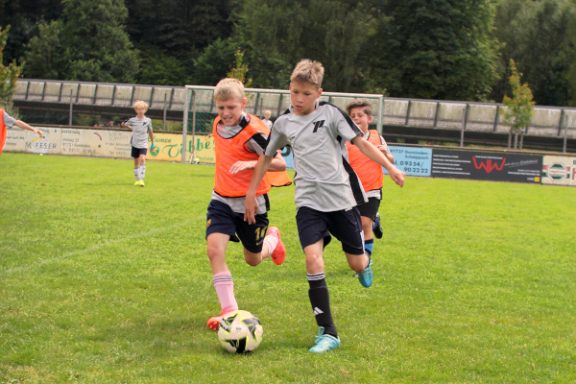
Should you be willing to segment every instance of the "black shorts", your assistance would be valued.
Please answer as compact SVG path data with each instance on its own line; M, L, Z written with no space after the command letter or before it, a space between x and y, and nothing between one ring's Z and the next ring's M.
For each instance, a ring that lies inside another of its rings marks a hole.
M379 209L380 203L381 200L375 197L370 197L366 203L358 205L357 207L360 213L360 215L369 218L373 221L375 220Z
M206 238L213 233L220 233L228 235L232 238L236 234L246 250L255 253L261 252L264 238L267 232L269 221L266 214L262 214L256 215L256 224L249 224L244 221L244 215L233 211L227 204L216 200L211 200L208 207L207 214Z
M330 212L323 212L307 207L303 207L298 209L296 217L300 241L302 248L313 244L324 238L324 246L328 245L331 239L330 234L334 236L341 242L344 252L355 255L364 255L364 241L360 216L359 212L356 207L349 210L345 210Z
M142 155L146 156L147 152L147 148L137 148L132 146L131 151L131 157L136 158L137 158L141 155Z

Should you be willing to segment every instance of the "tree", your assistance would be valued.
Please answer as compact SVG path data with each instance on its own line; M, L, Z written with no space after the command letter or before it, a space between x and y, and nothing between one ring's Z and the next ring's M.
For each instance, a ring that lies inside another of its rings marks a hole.
M361 90L363 84L361 73L362 63L357 62L369 38L375 31L375 21L373 9L365 1L319 0L245 0L235 16L237 22L233 35L240 47L246 54L246 61L250 67L255 86L285 88L287 84L291 70L297 61L303 58L315 59L324 63L327 75L324 82L324 88L333 91L344 91Z
M39 28L40 32L37 38L32 40L26 57L30 64L30 70L27 75L44 77L48 75L61 79L69 79L91 81L112 81L133 82L139 66L138 54L134 49L124 28L123 24L127 16L127 10L122 0L103 0L96 3L90 0L63 0L64 7L62 19ZM54 59L51 63L43 59L47 48ZM54 47L58 47L60 52L56 51Z
M369 77L378 80L375 85L387 88L392 96L447 99L474 100L481 100L486 98L497 78L497 42L492 35L494 8L492 0L405 0L388 2L384 8L384 14L390 18L389 22L380 26L377 34L374 39L379 40L378 47L371 56Z
M239 80L247 87L251 87L252 83L252 79L248 78L248 66L244 60L244 53L241 49L237 49L234 54L235 58L235 63L234 65L227 74L227 77L234 78Z
M535 1L511 0L503 0L498 7L496 15L496 36L503 43L501 68L502 80L496 84L494 91L494 99L501 99L507 87L505 72L506 65L510 59L514 59L518 64L526 80L531 84L535 96L539 103L546 105L568 105L576 96L576 79L571 81L574 66L576 62L576 2L572 0L539 0Z
M506 107L503 112L504 120L510 125L509 144L509 148L512 135L514 136L514 148L518 148L518 138L520 134L523 139L523 134L530 124L533 115L534 101L532 92L528 84L521 81L522 75L518 70L514 60L510 60L509 66L510 70L509 84L512 92L512 97L504 96L503 102ZM521 142L519 147L522 148Z
M0 27L0 105L9 105L16 86L16 81L22 71L22 65L18 65L14 60L7 65L4 65L4 49L6 46L10 27L4 28Z

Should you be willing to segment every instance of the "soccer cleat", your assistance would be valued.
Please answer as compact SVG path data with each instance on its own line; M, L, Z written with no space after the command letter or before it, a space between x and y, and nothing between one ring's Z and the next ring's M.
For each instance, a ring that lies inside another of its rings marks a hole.
M136 180L134 183L134 186L140 186L140 180Z
M220 322L225 315L229 313L235 311L232 309L226 308L221 311L221 312L219 316L215 316L208 319L207 323L207 327L211 330L216 331L218 331L219 326Z
M372 286L373 280L373 272L371 268L372 263L372 259L370 257L368 266L361 272L360 271L357 275L358 279L363 287L368 288Z
M268 230L268 235L277 237L278 241L277 245L271 255L273 261L276 265L280 265L284 263L286 255L286 250L284 245L281 239L281 234L279 228L275 227L270 227Z
M328 334L324 334L324 327L319 327L317 336L315 338L315 343L309 350L309 352L316 353L322 353L339 348L341 344L339 336L338 338Z
M372 225L373 232L375 236L377 239L381 239L383 236L383 231L380 220L380 216L381 215L377 214L375 219Z
M145 185L144 180L140 180L140 184L138 184L142 187L146 186Z

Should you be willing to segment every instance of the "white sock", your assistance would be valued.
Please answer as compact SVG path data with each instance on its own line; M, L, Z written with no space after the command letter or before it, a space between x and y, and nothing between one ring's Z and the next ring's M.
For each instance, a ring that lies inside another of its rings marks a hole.
M146 170L146 166L144 165L140 167L140 178L142 181L145 177Z
M139 168L134 168L134 176L136 180L139 180Z
M263 244L267 247L269 254L268 254L263 257L266 257L271 256L272 253L275 249L278 243L278 237L270 235L266 235L264 239Z

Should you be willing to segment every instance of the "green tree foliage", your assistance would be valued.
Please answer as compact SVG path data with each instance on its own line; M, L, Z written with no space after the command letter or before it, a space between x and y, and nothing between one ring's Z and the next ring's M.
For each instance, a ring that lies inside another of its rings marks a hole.
M375 31L375 21L372 8L364 1L357 2L333 0L244 0L236 17L237 23L234 35L244 48L254 81L256 87L286 87L291 69L298 60L305 57L318 60L324 63L327 73L324 88L331 90L345 90L360 89L362 84L358 82L361 66L357 61L369 38Z
M532 85L535 97L540 104L561 105L568 105L576 96L576 78L570 81L571 73L576 74L574 67L576 60L576 2L572 0L537 0L533 1L515 0L504 0L499 4L496 20L496 34L499 40L503 42L501 68L505 68L505 63L512 59L519 63L525 79ZM495 86L495 97L500 98L506 89L505 74L502 70L502 80Z
M248 77L248 66L245 62L244 57L244 52L238 48L234 53L235 59L234 65L227 74L227 77L234 78L239 80L247 87L252 87L252 79Z
M531 89L527 83L522 83L522 75L518 70L515 61L511 59L509 65L510 71L509 84L511 89L512 95L511 97L504 95L503 102L506 107L503 112L504 119L510 126L510 133L515 136L514 146L516 149L518 141L518 135L523 133L530 124L532 118L535 103Z
M38 35L31 38L28 46L26 76L53 79L65 78L62 69L66 67L65 56L63 55L64 49L61 36L62 32L62 22L59 20L55 20L48 23L43 23L38 26Z
M104 0L97 2L89 0L63 0L64 9L61 21L51 23L39 28L40 32L37 38L31 40L27 58L30 63L30 70L26 75L40 77L57 74L56 78L94 81L113 81L130 82L134 80L139 66L139 61L137 53L134 49L124 28L123 23L127 17L127 10L122 0ZM59 57L49 63L42 60L47 48Z
M9 26L4 28L0 27L0 105L8 105L14 92L17 78L19 77L22 71L22 66L13 61L6 65L4 65L4 49L6 45L10 28Z
M61 16L62 8L61 0L0 0L0 25L11 25L11 29L7 44L4 53L4 59L9 61L22 59L24 52L24 48L28 43L30 39L38 33L38 25L42 23L57 19Z
M195 83L201 85L215 85L218 81L226 76L235 61L235 53L237 49L237 45L231 38L226 39L218 39L208 46L194 62L195 69L194 74Z
M392 96L450 99L484 99L490 92L497 75L496 69L498 44L492 36L493 5L491 0L405 0L403 1L390 1L384 9L390 21L380 27L376 39L379 40L378 49L372 53L369 67L371 76L377 85L386 87Z

